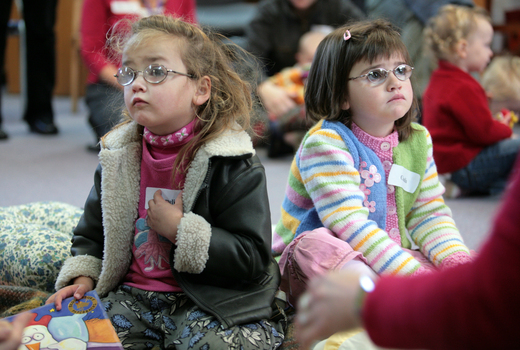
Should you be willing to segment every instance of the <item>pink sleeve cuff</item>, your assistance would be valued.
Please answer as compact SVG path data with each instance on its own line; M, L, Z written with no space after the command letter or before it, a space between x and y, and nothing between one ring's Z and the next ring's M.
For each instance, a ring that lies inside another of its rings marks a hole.
M443 259L440 266L442 269L449 268L472 261L472 257L466 253L464 252L458 252L453 254L452 254L447 257Z
M435 270L426 268L424 266L420 266L416 271L411 274L411 276L417 276L429 274L433 272Z

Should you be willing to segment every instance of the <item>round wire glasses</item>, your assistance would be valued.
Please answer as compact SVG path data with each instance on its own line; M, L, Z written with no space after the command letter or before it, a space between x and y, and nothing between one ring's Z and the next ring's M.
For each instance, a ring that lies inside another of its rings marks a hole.
M414 68L406 64L401 64L392 70L388 70L381 68L372 69L368 73L355 77L350 78L347 80L354 80L360 78L366 77L369 82L373 85L377 85L381 84L385 82L390 72L391 72L395 75L398 80L404 81L410 78L412 74Z
M113 76L117 78L117 81L120 85L125 86L131 84L135 80L139 73L142 73L145 81L152 84L158 84L165 80L168 74L168 73L172 73L185 76L190 78L194 78L192 74L183 73L176 71L168 69L161 65L154 64L149 66L142 71L138 71L126 66L124 66L118 69L117 73Z

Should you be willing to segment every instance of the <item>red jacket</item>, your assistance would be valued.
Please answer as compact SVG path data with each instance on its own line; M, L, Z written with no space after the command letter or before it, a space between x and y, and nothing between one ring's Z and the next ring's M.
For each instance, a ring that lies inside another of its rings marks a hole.
M129 0L85 0L83 5L82 12L80 32L81 36L81 52L85 65L89 70L88 83L97 83L99 74L102 68L111 62L119 66L119 59L113 59L106 47L107 33L112 26L120 20L126 18L135 18L135 16L124 12L124 8L121 4L134 2ZM192 22L196 22L196 13L195 0L165 0L164 13L178 16Z
M479 152L485 148L511 136L512 132L511 128L495 120L490 111L485 91L477 81L472 76L446 61L439 61L439 67L433 72L428 86L423 96L423 123L431 133L433 144L433 153L439 174L454 172L467 166Z
M510 184L500 210L495 218L493 228L490 236L473 262L462 265L433 274L411 278L403 278L389 277L380 279L374 291L367 296L363 312L364 325L371 339L379 346L394 348L435 349L520 349L520 341L518 334L520 327L520 216L518 212L520 205L520 171L517 160L515 178Z

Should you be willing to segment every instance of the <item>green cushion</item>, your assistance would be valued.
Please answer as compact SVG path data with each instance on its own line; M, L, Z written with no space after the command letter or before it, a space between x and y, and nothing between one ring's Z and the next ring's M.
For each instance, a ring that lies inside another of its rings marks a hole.
M24 205L5 207L0 207L0 267L1 275L0 284L22 286L34 288L49 292L54 292L54 286L57 275L65 259L70 256L70 250L72 233L82 214L81 209L68 204L57 202L37 202Z

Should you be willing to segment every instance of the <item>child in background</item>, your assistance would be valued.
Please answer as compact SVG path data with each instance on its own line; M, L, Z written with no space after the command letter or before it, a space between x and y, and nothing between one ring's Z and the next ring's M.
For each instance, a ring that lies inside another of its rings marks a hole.
M298 51L295 56L297 62L295 66L284 69L268 79L272 83L286 90L293 99L297 106L278 118L274 113L269 113L270 127L270 132L280 134L270 140L282 139L296 151L305 133L311 125L305 118L304 97L304 87L312 61L320 41L328 34L321 30L307 32L300 38ZM270 152L270 157L274 157L285 154L279 152ZM270 147L270 149L275 149L275 147Z
M493 54L490 45L494 33L488 16L483 8L448 5L441 8L437 15L431 18L425 30L425 41L438 61L438 67L433 73L423 96L423 124L430 130L434 147L434 156L436 160L439 174L449 175L450 181L446 186L450 197L466 193L498 194L503 191L520 147L520 139L513 138L508 118L496 121L490 110L485 90L477 80L472 77L470 73L482 73L488 64ZM454 187L450 192L448 187Z
M470 260L470 254L458 231L442 196L444 189L438 180L429 132L423 127L413 122L417 109L410 80L413 70L407 49L401 40L397 28L387 21L379 20L350 24L334 31L321 42L310 70L305 95L305 104L308 117L317 122L306 135L292 163L286 194L282 207L282 217L276 226L273 250L275 255L281 255L279 263L282 273L281 289L287 293L292 305L304 290L308 279L331 270L352 269L373 276L382 274L403 275L416 275L436 269L464 263Z
M278 267L271 254L271 224L264 169L255 154L250 137L246 132L252 108L252 86L237 74L240 63L250 61L241 50L215 35L208 36L194 25L170 17L158 15L141 19L132 25L129 40L123 40L122 65L116 76L124 91L126 120L118 125L102 139L99 166L95 175L95 183L85 205L85 211L74 233L70 258L64 263L56 282L57 292L47 300L59 310L63 299L72 296L79 299L88 291L95 289L100 296L124 347L140 348L187 348L274 349L283 341L282 323L271 319L272 303L280 281Z
M491 62L482 75L481 83L485 91L488 98L489 105L492 115L501 119L509 113L514 113L517 117L520 112L520 57L511 55L505 55L493 58ZM518 120L510 120L510 127L513 123Z

